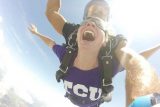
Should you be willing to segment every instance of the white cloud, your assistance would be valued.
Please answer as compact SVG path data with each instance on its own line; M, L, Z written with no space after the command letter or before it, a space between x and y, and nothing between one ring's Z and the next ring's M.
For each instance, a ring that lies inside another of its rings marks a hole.
M3 90L3 95L5 95L10 88L12 88L14 89L16 94L21 98L27 102L31 104L35 103L34 102L33 96L40 101L46 105L46 107L53 107L53 105L59 105L59 107L62 107L67 105L67 107L74 107L68 99L64 98L64 93L61 93L55 89L51 86L48 86L36 76L35 75L28 72L27 71L29 70L25 70L20 68L13 68L13 67L10 69L7 70L11 70L12 68L12 71L7 73L3 80L3 84L7 85L6 88L2 88L6 90Z

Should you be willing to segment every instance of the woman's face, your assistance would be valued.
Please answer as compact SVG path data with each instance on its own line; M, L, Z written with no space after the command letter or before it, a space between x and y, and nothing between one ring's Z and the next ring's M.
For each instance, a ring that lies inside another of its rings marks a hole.
M78 48L90 50L89 49L95 50L99 50L103 44L105 40L105 32L97 26L95 22L91 21L86 21L88 22L83 23L78 30L77 37Z

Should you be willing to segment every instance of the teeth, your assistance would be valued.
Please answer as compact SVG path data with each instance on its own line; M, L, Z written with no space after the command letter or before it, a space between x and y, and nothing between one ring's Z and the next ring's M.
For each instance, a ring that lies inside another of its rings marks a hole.
M83 34L83 40L92 41L95 39L94 36L94 32L90 31L85 31Z
M86 35L91 34L93 36L94 36L94 32L90 31L85 31L84 34L84 36L88 36Z

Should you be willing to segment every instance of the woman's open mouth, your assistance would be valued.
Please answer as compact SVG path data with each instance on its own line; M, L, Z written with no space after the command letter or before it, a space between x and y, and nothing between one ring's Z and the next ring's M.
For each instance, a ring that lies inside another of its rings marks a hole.
M95 40L95 36L94 32L87 30L89 31L85 31L83 34L82 39L85 40L90 41L94 41Z

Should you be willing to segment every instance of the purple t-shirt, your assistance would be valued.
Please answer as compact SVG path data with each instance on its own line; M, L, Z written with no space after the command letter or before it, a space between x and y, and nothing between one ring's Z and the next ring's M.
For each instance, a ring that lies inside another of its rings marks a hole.
M63 80L64 86L64 87L67 93L82 99L82 97L85 101L90 102L97 102L97 104L99 99L100 99L102 93L101 84L101 72L99 67L97 67L93 69L86 71L85 71L73 66L72 66L68 69L68 73L67 76L64 77L64 82ZM53 50L58 57L60 61L62 60L64 53L65 55L66 49L66 48L62 46L58 45L55 45L53 48ZM114 61L114 67L113 76L115 76L118 72L117 67L118 69L117 63L118 62ZM79 105L79 106L83 107L80 105Z

